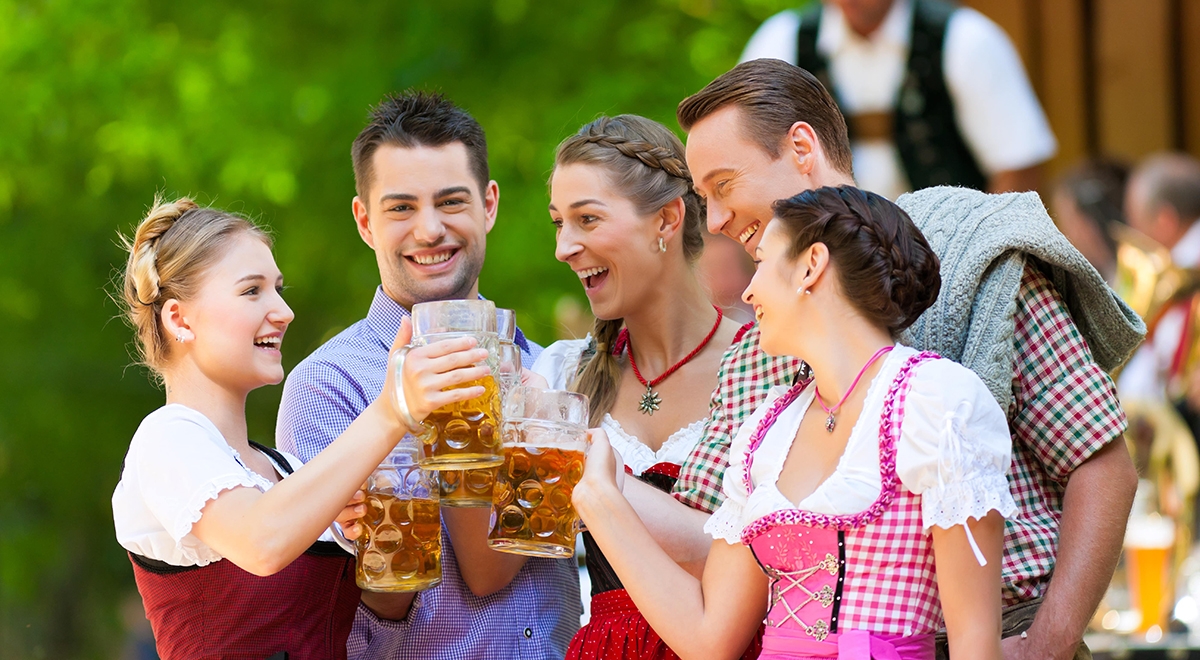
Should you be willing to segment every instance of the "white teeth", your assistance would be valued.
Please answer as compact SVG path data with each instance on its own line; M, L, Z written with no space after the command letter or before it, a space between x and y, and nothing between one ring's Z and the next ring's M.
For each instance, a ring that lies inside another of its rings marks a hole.
M414 255L411 259L422 265L432 265L444 262L451 258L453 251L445 251L434 254L420 255Z
M580 279L585 279L589 277L594 276L607 271L609 269L602 267L598 267L585 270L581 271L577 271L577 275L578 275Z
M745 244L757 231L759 227L759 223L755 222L749 226L739 235L738 239L740 243Z
M279 347L281 343L281 337L265 337L254 340L255 345L264 347L275 348Z

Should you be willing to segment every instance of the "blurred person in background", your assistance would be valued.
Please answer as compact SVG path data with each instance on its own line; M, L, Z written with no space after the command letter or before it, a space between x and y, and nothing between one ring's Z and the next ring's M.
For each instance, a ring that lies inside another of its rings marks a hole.
M331 339L298 364L286 381L277 424L277 445L306 460L314 459L341 430L352 423L384 386L389 342L417 302L478 298L487 237L498 215L499 187L489 176L485 131L472 116L440 95L410 91L383 99L352 145L356 192L351 207L360 238L375 251L381 281L366 317ZM465 660L480 658L561 659L581 620L578 568L572 559L533 558L493 551L487 545L491 508L443 508L443 579L440 585L418 594L365 592L348 643L350 658ZM530 364L542 349L517 330L515 342Z
M1160 154L1147 159L1136 168L1130 177L1125 199L1126 215L1130 226L1169 250L1175 266L1187 269L1200 268L1200 172L1200 162L1184 154ZM1196 436L1200 430L1200 369L1196 369L1189 359L1197 330L1193 311L1194 292L1169 308L1156 319L1145 319L1153 329L1145 344L1138 350L1120 375L1118 388L1123 398L1164 401L1173 400Z
M777 58L810 71L830 90L847 120L856 178L860 186L894 200L903 192L941 185L958 185L991 192L1036 190L1040 182L1041 165L1056 153L1057 144L1014 47L1002 29L978 12L941 0L825 0L804 11L786 10L767 20L750 39L740 59Z
M753 262L735 241L722 235L715 235L705 232L704 249L697 263L697 271L700 279L713 303L722 309L726 316L740 323L747 323L753 320L753 311L741 298L742 293L748 285L754 273Z
M578 275L597 321L590 338L558 341L546 348L532 370L547 379L551 388L581 392L589 397L591 426L604 429L630 477L624 481L623 493L672 560L699 575L710 544L700 531L705 514L675 505L666 497L682 464L701 438L722 357L741 325L726 318L711 302L695 271L695 262L704 248L703 207L692 186L681 141L665 126L640 116L623 115L596 119L558 145L551 181L550 217L556 228L556 256ZM592 590L591 621L574 637L566 657L571 660L611 659L665 660L678 658L640 614L621 581L589 533L582 535ZM757 657L758 647L752 644L746 657Z
M1051 203L1056 224L1063 233L1111 285L1115 283L1116 267L1116 243L1112 228L1116 224L1125 224L1124 211L1125 190L1129 176L1129 168L1120 162L1100 159L1091 159L1077 165L1060 177L1053 190Z

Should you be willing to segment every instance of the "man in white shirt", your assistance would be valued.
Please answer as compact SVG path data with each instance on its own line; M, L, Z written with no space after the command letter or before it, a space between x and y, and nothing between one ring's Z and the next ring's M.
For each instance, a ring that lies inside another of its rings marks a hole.
M767 20L751 38L740 59L777 58L810 70L831 90L847 119L852 144L854 173L860 186L892 199L909 190L944 184L962 185L994 192L1033 190L1039 185L1040 165L1055 154L1056 142L1015 50L1002 29L975 10L958 7L943 0L827 0L804 12L784 11Z
M1189 156L1178 154L1165 154L1149 158L1135 170L1130 179L1126 194L1126 216L1131 226L1169 249L1174 264L1186 268L1200 268L1200 186L1200 162ZM1200 417L1200 373L1183 374L1185 355L1177 355L1198 329L1189 328L1190 299L1167 310L1156 324L1149 318L1147 324L1153 324L1151 335L1126 366L1118 382L1118 392L1123 399L1167 400L1169 392L1177 396L1187 390L1187 402L1181 411L1196 433Z

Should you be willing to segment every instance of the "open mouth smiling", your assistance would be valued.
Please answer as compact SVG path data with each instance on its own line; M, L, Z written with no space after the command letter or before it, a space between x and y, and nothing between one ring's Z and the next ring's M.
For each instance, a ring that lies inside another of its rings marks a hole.
M586 290L590 290L596 288L607 277L608 269L604 267L596 267L583 270L576 271L576 273L584 284Z
M756 234L762 223L755 221L746 227L739 235L737 239L743 246Z
M458 248L448 248L439 250L418 253L403 256L409 261L420 266L435 266L447 262L456 255L459 250Z

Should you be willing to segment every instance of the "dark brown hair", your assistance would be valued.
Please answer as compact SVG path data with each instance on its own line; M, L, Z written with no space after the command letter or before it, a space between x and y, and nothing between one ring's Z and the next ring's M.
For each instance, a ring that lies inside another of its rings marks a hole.
M847 299L867 319L895 334L908 327L935 302L941 285L939 260L920 231L902 209L881 196L852 187L842 186L808 190L790 198L776 201L774 207L775 215L791 242L786 258L793 260L815 243L825 244L839 276L839 283Z
M357 195L366 202L373 177L373 156L380 145L388 145L407 148L422 146L438 147L457 142L463 144L467 151L471 169L477 180L482 194L489 180L486 139L483 129L473 117L440 94L408 90L399 94L387 96L371 111L368 124L355 139L351 149Z
M613 117L600 117L563 141L556 150L555 167L579 163L594 165L605 170L617 192L633 202L639 213L645 215L655 213L678 198L683 198L685 210L682 226L682 252L689 261L696 261L703 249L704 208L699 196L695 193L684 156L684 148L678 137L662 124L637 115L620 115ZM591 424L595 427L614 404L620 376L620 367L612 351L624 319L597 319L593 331L597 351L587 362L570 388L589 397Z
M740 64L714 80L701 90L680 102L677 111L677 118L681 127L687 132L699 121L727 106L734 105L742 110L744 135L759 144L772 158L779 158L784 138L795 122L805 122L812 127L831 165L840 172L851 176L853 171L850 145L845 120L835 101L818 79L806 70L776 59L758 59Z

